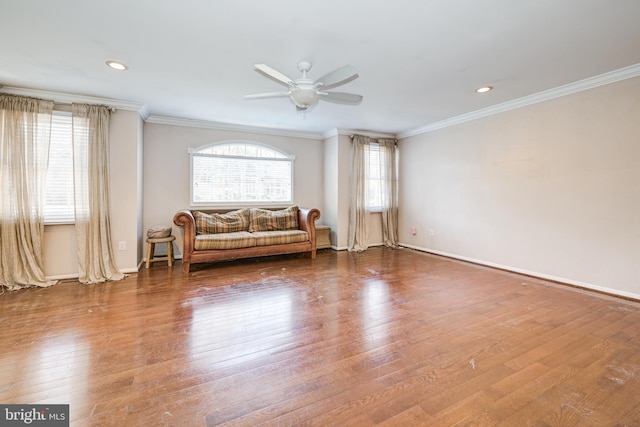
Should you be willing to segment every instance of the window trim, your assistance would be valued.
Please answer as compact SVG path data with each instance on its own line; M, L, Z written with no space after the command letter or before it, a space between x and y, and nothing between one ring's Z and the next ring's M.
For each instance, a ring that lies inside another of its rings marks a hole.
M279 148L266 144L250 140L224 140L205 144L195 148L188 148L189 158L189 206L200 209L212 208L210 209L230 209L248 207L263 207L268 208L287 207L293 204L295 189L295 156L286 152ZM230 145L233 144L238 144L258 146L274 151L284 156L283 158L261 157L233 156L224 156L230 158L263 160L276 161L283 161L290 162L291 166L291 173L290 180L291 190L290 199L287 201L280 201L271 203L267 202L243 202L239 201L235 202L208 202L204 203L194 202L194 156L211 157L217 156L203 153L198 155L198 151L221 145Z

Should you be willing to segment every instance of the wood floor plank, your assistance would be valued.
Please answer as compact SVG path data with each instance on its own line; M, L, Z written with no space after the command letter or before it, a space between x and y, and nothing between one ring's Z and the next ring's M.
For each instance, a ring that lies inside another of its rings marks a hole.
M640 303L406 249L371 248L363 253L320 251L315 259L292 255L193 266L191 274L183 274L179 263L172 268L156 265L118 282L87 286L70 281L45 289L30 289L0 294L0 321L6 326L0 336L0 400L4 403L69 403L73 426L185 426L324 426L328 425L439 426L593 426L640 425Z
M377 426L389 427L398 426L411 426L432 425L436 425L435 420L430 416L418 405L416 405L396 414L391 417L379 422L373 422Z

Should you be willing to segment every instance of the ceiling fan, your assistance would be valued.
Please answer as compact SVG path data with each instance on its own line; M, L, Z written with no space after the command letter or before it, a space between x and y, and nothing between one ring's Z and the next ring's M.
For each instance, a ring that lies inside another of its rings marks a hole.
M347 83L358 77L358 71L352 65L346 65L335 70L314 81L307 77L307 73L313 65L307 61L299 61L297 68L303 74L301 78L294 80L265 64L256 64L254 69L281 84L287 86L288 90L279 92L271 92L245 95L243 99L258 99L282 97L289 97L296 106L297 110L305 110L314 105L319 99L342 104L359 104L363 99L362 95L340 92L327 92L327 90Z

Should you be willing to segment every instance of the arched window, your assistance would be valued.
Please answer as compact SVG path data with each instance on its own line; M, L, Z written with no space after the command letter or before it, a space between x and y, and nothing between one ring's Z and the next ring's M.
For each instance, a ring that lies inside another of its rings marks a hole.
M276 205L291 204L293 199L293 165L294 157L273 148L251 142L241 141L228 141L226 142L213 144L190 150L191 166L191 204L196 206L211 205L237 206L245 204Z

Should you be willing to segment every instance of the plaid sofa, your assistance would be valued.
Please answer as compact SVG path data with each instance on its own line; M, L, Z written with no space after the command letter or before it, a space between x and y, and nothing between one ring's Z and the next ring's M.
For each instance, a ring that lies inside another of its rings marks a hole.
M192 263L198 263L302 252L309 252L314 259L316 255L315 222L320 216L319 209L308 209L292 206L286 209L274 210L251 208L240 209L229 212L182 210L176 213L173 220L175 224L183 228L183 245L182 260L184 273L188 273Z

